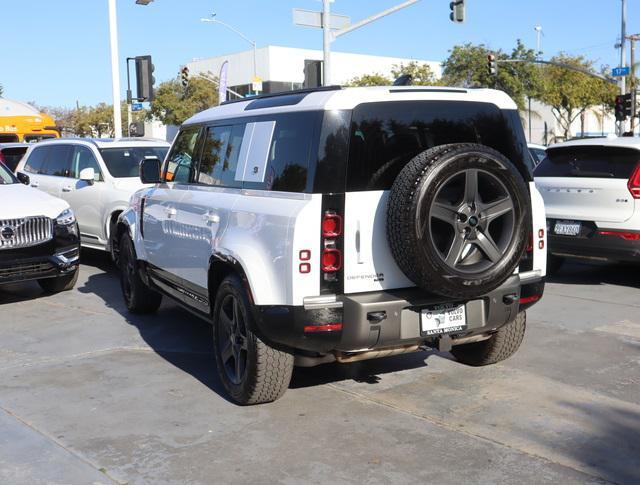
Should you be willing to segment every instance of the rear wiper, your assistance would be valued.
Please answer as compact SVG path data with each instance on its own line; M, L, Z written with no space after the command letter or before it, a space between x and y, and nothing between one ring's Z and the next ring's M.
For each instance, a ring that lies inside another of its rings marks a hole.
M574 169L570 171L570 175L575 176L593 177L608 178L614 178L614 174L609 172L587 171Z

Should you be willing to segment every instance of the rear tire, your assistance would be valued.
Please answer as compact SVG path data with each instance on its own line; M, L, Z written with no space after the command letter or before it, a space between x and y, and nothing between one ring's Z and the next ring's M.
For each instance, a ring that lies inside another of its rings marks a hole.
M126 306L130 312L141 314L154 312L160 307L162 300L162 295L150 289L141 278L139 272L133 242L128 234L124 233L120 240L120 248L119 259L121 287Z
M230 275L223 280L216 295L213 317L214 335L214 350L218 372L223 385L232 400L241 405L250 405L275 401L285 393L289 386L293 369L294 355L273 348L264 343L252 332L253 324L253 313L243 283L237 275Z
M79 273L79 269L77 266L73 272L73 273L67 275L50 278L39 279L38 283L43 290L47 293L57 293L73 289L77 281Z
M513 355L519 348L523 340L526 327L526 312L519 312L513 321L507 324L502 327L488 339L483 341L459 345L452 348L451 352L458 361L471 366L483 366L497 363L506 359Z

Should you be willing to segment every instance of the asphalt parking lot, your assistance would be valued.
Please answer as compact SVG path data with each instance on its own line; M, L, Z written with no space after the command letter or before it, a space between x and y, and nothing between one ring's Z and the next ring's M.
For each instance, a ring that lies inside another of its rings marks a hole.
M76 290L55 296L41 296L36 284L13 285L0 291L0 483L302 483L417 483L638 483L640 479L640 283L637 270L628 267L568 265L548 285L544 300L529 312L528 332L520 352L506 362L488 368L470 368L457 363L447 354L426 352L348 365L333 364L311 369L297 369L287 395L273 404L241 408L224 399L211 356L211 328L167 301L156 316L129 316L123 306L116 272L100 253L86 252Z

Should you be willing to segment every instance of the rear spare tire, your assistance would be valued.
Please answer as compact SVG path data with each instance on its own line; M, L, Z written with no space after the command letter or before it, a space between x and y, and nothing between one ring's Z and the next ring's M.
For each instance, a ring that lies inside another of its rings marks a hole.
M387 211L387 235L391 251L396 262L407 277L424 290L449 297L467 299L486 294L501 285L513 272L519 263L527 244L529 212L528 191L522 176L511 162L497 151L480 144L451 144L431 148L413 158L398 175L391 189Z

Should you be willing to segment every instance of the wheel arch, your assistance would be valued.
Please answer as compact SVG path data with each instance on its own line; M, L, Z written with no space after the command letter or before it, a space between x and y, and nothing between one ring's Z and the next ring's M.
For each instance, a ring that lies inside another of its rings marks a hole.
M247 276L244 268L240 262L232 256L220 253L214 253L210 258L208 272L208 289L211 311L213 313L216 296L219 286L226 277L231 274L237 274L241 279L247 292L250 303L254 303L253 293Z

